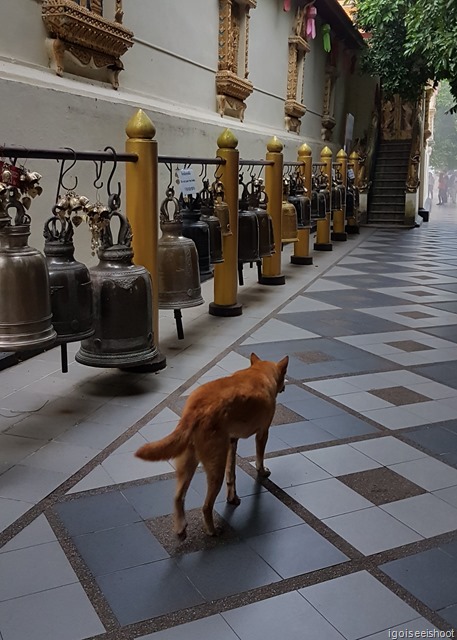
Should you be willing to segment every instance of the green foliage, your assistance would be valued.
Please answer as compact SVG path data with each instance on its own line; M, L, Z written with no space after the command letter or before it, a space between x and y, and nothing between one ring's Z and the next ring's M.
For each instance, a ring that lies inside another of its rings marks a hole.
M450 114L450 108L453 104L454 100L447 82L443 82L440 86L437 98L436 111L434 123L434 137L433 148L430 161L432 166L437 169L442 170L457 169L457 114Z
M372 35L364 61L364 69L374 75L378 75L382 78L384 91L388 94L399 93L402 97L411 99L419 95L427 80L438 81L447 80L455 103L457 99L457 0L357 0L357 25Z

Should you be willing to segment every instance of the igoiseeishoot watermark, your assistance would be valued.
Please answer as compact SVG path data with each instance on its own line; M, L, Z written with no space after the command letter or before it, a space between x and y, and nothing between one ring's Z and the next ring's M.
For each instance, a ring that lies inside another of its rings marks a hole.
M454 630L444 631L435 629L421 630L409 630L406 628L402 630L396 630L388 629L388 638L394 640L406 639L411 638L441 638L445 639L452 638L456 638Z

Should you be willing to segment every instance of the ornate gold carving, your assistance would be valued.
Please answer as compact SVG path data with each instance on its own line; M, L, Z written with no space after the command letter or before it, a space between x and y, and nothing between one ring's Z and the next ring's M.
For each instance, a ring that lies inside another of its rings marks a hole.
M420 185L419 172L423 137L422 110L422 104L420 101L415 109L413 107L410 103L406 103L411 107L411 111L415 112L414 120L411 124L412 138L410 157L408 167L408 171L406 183L406 191L409 193L415 193ZM409 117L409 110L406 115Z
M249 10L256 7L256 0L219 0L219 40L218 71L216 75L217 110L221 116L228 115L236 117L243 121L246 105L243 101L253 92L253 84L247 80L249 74L248 67L249 21Z
M84 6L80 6L72 0L44 0L42 6L42 17L49 34L46 44L51 67L59 76L63 75L65 67L65 52L70 53L82 66L106 67L110 71L111 81L114 88L118 89L118 74L124 68L120 58L133 44L133 33L121 25L122 15L122 0L116 0L116 16L115 21L110 21L102 16L102 0L92 0L90 10Z
M391 98L383 100L382 109L382 115L381 124L382 136L384 140L404 140L411 139L412 135L413 125L415 117L415 107L409 102L402 100L400 96L397 94Z
M299 78L303 76L303 67L305 55L309 50L309 46L305 39L302 37L306 7L298 7L296 11L293 27L293 35L289 37L288 42L289 49L288 60L287 89L287 93L285 103L285 126L287 131L291 131L299 133L301 124L300 119L306 111L306 107L303 103L303 82L299 92Z

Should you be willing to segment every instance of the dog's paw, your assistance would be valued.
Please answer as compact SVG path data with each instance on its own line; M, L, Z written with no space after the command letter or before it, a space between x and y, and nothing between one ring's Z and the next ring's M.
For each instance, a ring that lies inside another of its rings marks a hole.
M216 527L215 526L212 530L206 529L207 536L216 537L220 536L223 532L223 528L219 526Z
M175 534L177 538L181 541L184 541L187 537L187 522L183 527L175 530Z
M234 506L238 506L241 502L241 500L238 495L234 494L233 496L227 496L227 503L232 505Z
M258 469L257 470L258 475L261 477L267 478L268 477L271 475L271 471L266 467L262 466L264 467L262 467Z

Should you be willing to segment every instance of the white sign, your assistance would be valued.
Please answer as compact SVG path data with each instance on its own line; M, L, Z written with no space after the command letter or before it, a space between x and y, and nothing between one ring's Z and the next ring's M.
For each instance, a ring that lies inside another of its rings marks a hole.
M187 169L181 169L177 171L177 182L180 187L183 196L196 194L197 190L196 181L192 167Z

